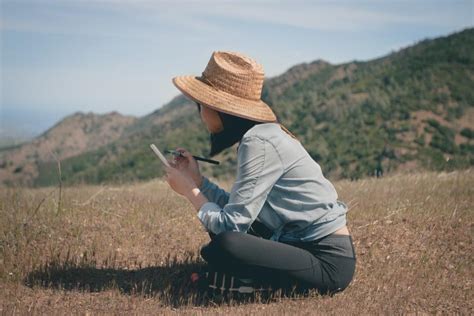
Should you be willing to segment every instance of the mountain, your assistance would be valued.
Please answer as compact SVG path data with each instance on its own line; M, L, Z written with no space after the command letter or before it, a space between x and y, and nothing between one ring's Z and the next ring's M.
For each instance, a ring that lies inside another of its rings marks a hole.
M322 60L296 65L280 76L266 79L262 98L273 108L279 119L299 139L310 154L321 166L325 175L334 178L358 178L402 170L424 169L447 170L466 168L474 164L474 72L474 29L468 29L448 36L420 41L412 46L367 62L354 61L336 66ZM95 150L90 150L63 160L61 164L63 179L66 183L89 182L118 182L153 178L162 174L162 166L149 149L149 144L154 143L160 148L185 147L195 154L207 156L209 148L209 136L197 112L196 105L182 96L178 96L160 109L131 123L118 138ZM222 162L219 166L201 164L201 170L207 175L218 177L233 177L235 170L236 158L235 145L214 158ZM57 182L56 162L50 161L39 165L39 173L32 183L36 185L53 184Z
M46 163L51 162L57 164L56 159L62 161L87 151L95 150L108 144L120 138L126 128L135 122L136 118L129 116L124 116L116 112L100 115L89 113L76 113L65 118L41 135L30 142L19 145L12 148L5 148L0 151L0 179L3 183L22 184L33 184L36 180L40 173L39 168Z
M440 170L468 167L474 163L473 151L474 105L474 29L468 29L452 35L431 40L425 40L398 52L367 62L352 62L340 65L322 64L310 75L301 80L283 80L288 75L284 73L279 81L269 80L266 86L264 97L279 115L280 120L286 123L291 131L297 134L314 159L320 162L325 172L336 177L358 178L378 172L422 168Z

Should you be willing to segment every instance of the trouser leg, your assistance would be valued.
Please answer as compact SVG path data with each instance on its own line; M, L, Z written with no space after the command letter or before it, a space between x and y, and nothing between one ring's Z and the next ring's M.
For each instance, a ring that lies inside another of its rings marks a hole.
M201 256L215 269L242 277L251 277L276 287L288 288L294 286L298 288L316 288L322 292L326 292L332 286L322 266L321 262L308 251L297 247L239 232L224 232L214 236L211 242L201 249Z
M251 235L252 235L266 239L269 239L272 235L272 231L268 229L265 225L257 221L254 221L247 233ZM217 235L211 232L208 232L209 235L211 240Z

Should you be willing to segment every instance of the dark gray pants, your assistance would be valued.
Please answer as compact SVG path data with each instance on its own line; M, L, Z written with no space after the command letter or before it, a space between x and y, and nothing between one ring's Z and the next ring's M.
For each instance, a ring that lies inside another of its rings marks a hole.
M269 233L255 221L248 233L234 232L224 232L217 235L209 233L212 241L201 249L201 255L208 263L212 269L228 273L235 276L245 278L253 278L263 284L270 285L274 288L305 290L315 288L322 294L326 294L341 291L348 286L353 277L356 259L351 236L335 235L333 234L312 242L279 242L268 240Z

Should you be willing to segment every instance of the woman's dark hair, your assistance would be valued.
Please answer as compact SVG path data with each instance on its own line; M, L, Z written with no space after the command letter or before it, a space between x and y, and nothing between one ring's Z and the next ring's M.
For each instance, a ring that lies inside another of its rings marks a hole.
M211 147L209 155L211 157L216 155L221 152L225 149L232 146L237 142L241 140L243 136L249 129L258 124L263 123L232 115L217 111L223 124L223 130L218 133L210 133L210 141ZM201 105L196 102L199 112L201 109Z

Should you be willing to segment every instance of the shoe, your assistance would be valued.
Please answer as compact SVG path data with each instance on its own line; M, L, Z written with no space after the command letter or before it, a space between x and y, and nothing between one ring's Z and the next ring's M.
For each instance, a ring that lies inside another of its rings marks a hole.
M258 292L267 292L271 291L271 288L260 285L257 284L253 278L239 278L226 273L215 271L208 271L203 273L191 273L191 281L199 288L212 292L221 294L226 293L231 293L250 294Z

